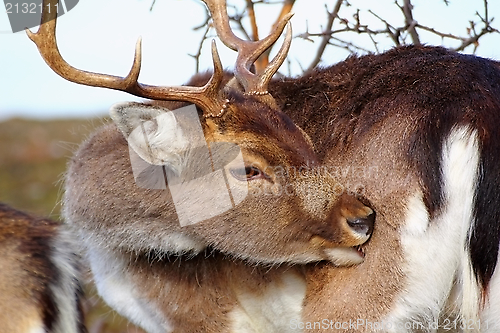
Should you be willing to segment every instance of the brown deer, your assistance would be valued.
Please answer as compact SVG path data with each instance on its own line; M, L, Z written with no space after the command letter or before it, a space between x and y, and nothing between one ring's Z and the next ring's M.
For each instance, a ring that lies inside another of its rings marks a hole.
M200 118L195 113L203 134L202 140L208 142L210 161L217 165L216 155L225 147L217 146L218 142L234 143L241 151L244 162L240 165L224 164L223 180L229 184L235 207L203 221L182 226L178 206L174 205L171 183L164 189L140 188L130 161L136 158L151 166L167 165L159 170L168 173L183 172L188 162L197 167L203 162L199 156L186 156L175 150L183 147L191 153L197 150L190 147L193 125L183 126L183 119L164 107L131 103L115 105L110 113L116 125L104 127L86 142L75 155L67 174L64 215L84 240L87 256L99 291L106 301L122 313L151 332L163 332L170 327L185 331L198 331L207 326L208 319L220 316L222 327L212 329L219 331L232 327L228 313L241 313L237 326L253 326L247 302L239 297L246 294L256 297L264 293L262 286L275 274L272 285L283 285L285 299L290 290L301 295L288 316L295 319L302 298L304 278L293 269L287 272L263 274L260 269L223 259L221 251L235 258L271 265L285 262L304 263L328 259L337 266L358 264L363 261L364 254L360 246L368 240L373 228L374 212L354 195L343 191L332 176L315 172L320 167L314 149L306 133L292 123L289 117L279 111L274 100L265 91L269 81L284 59L291 40L290 30L282 49L263 75L255 75L248 71L254 60L279 37L286 24L286 19L277 31L263 41L247 44L240 52L238 82L228 83L226 93L224 74L214 46L214 75L204 87L147 87L136 82L140 63L140 51L136 55L136 60L128 80L76 70L65 63L58 53L54 36L55 24L46 11L39 33L29 35L36 42L48 64L63 76L76 82L102 86L108 85L158 100L175 100L196 103L200 108ZM207 294L197 292L200 281L190 279L177 297L163 300L176 303L192 298L182 306L189 310L192 303L209 311L202 322L197 317L190 326L186 315L175 306L175 311L160 299L160 306L153 297L148 305L143 301L153 294L166 292L172 295L177 291L161 283L157 291L152 283L143 290L142 283L136 284L139 276L148 277L152 271L143 271L144 264L154 270L151 261L164 257L157 272L163 281L185 281L191 269L176 269L177 261L189 258L189 266L199 267L202 263L211 275L205 279ZM222 203L209 183L203 189L206 198L210 194L212 207ZM143 130L149 144L145 146L135 136L135 129ZM224 306L213 306L222 302L213 289L217 289L226 298ZM200 258L211 251L216 251L198 265L193 257ZM249 283L239 280L247 274L254 277ZM246 192L246 196L236 203L239 192ZM43 8L55 8L53 3L45 2ZM270 295L277 295L274 288L268 287ZM157 149L156 141L167 148ZM193 192L187 191L187 201Z
M83 324L80 303L81 292L79 259L75 251L75 247L72 235L59 223L48 219L35 218L31 216L0 203L0 332L18 333L35 332L66 333L81 333L86 332Z
M258 56L276 40L285 22L265 40L244 43L230 31L224 1L206 1L219 37L227 46L238 51L234 77L226 84L215 50L214 73L203 87L152 87L137 83L141 53L137 51L135 64L126 79L84 72L70 67L60 58L53 35L56 21L46 23L33 38L50 67L69 81L122 90L158 101L166 100L195 103L198 107L199 118L207 143L228 142L237 144L243 152L246 167L229 170L227 177L247 182L249 195L231 211L199 223L179 227L172 198L167 191L137 189L129 159L129 147L150 165L170 165L168 172L183 173L183 150L190 140L179 141L175 149L158 147L156 139L167 129L183 139L181 121L171 115L166 123L156 118L182 104L169 103L166 110L156 105L120 104L110 110L116 124L101 129L81 147L71 162L66 184L65 216L84 239L90 264L101 294L116 309L151 332L178 331L275 332L292 331L403 332L470 331L495 332L499 330L500 306L491 295L500 293L500 278L496 270L500 232L500 176L496 165L500 162L500 68L494 61L458 54L439 47L400 47L383 54L349 58L343 62L294 79L270 80L286 53L290 37L289 31L277 57L263 73L253 74L249 69ZM305 263L325 259L322 263L269 269L226 258L223 253L254 263ZM289 185L290 194L261 197L254 195L275 184ZM355 247L366 240L371 228L372 209L378 214L371 238L359 252ZM306 166L309 172L289 173L276 172L279 165L298 168ZM133 132L140 124L143 120L143 142ZM352 193L361 193L363 198L357 198L372 208L361 206ZM341 194L334 190L340 185L344 190Z

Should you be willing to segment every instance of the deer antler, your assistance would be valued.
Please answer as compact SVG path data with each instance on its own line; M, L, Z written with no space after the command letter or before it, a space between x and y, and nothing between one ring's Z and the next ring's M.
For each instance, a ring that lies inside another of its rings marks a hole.
M291 42L292 35L290 23L288 22L293 14L287 14L278 24L273 32L264 39L256 41L246 41L241 39L234 34L230 27L225 0L202 0L207 6L211 14L217 34L223 43L228 47L238 52L235 70L235 76L242 86L247 94L263 95L268 93L267 88L268 84L272 77L277 71L285 59L287 55ZM261 74L253 74L250 70L252 64L257 60L259 56L275 43L284 30L285 26L287 27L284 42L277 55L268 65Z
M57 16L56 5L59 0L44 0L41 24L38 32L34 33L27 29L28 36L37 46L40 53L50 68L63 78L76 83L91 86L108 88L127 92L136 96L151 99L184 101L194 103L203 109L205 117L216 116L226 107L226 100L220 97L221 84L223 79L223 68L214 42L212 42L212 52L214 67L214 72L208 83L202 87L189 87L185 86L171 87L144 85L138 82L141 64L141 39L136 43L135 55L132 68L126 77L122 77L85 71L72 67L62 57L58 49L55 34Z

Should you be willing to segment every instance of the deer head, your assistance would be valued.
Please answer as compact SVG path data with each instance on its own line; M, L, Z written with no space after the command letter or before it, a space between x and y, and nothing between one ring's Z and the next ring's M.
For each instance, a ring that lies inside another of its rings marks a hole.
M138 96L158 101L178 101L196 104L195 116L184 116L161 106L133 103L117 104L111 110L111 117L122 135L117 135L116 127L104 129L82 147L71 164L67 179L65 199L65 216L78 228L87 232L86 236L124 250L196 253L209 246L241 258L266 262L306 262L327 259L339 265L357 264L364 260L360 246L367 241L373 228L374 212L354 195L340 192L335 178L320 172L321 166L309 137L284 114L267 90L267 86L285 58L291 41L290 16L285 17L269 36L260 41L242 41L231 31L224 1L204 0L212 15L216 31L222 42L238 53L233 79L224 85L224 72L214 42L212 48L214 73L203 86L161 87L142 84L137 81L141 62L140 39L137 44L133 67L125 78L87 72L72 67L63 60L57 48L55 37L56 13L43 12L41 29L35 34L27 31L48 65L63 78L76 83L125 91ZM192 190L200 190L207 204L219 208L223 200L212 187L218 181L229 190L230 207L213 216L209 214L200 222L181 226L177 203L189 202L193 210L201 214L205 211L192 204ZM128 156L129 147L132 159L144 164L141 170L167 178L164 188L140 188L134 180ZM251 68L256 59L278 39L287 26L283 45L277 55L261 73L253 74ZM197 175L212 177L202 186L188 185L186 179L193 180ZM179 195L174 194L172 178L180 186ZM45 0L43 9L56 2ZM201 165L206 165L209 170L203 173ZM203 135L194 139L201 131Z

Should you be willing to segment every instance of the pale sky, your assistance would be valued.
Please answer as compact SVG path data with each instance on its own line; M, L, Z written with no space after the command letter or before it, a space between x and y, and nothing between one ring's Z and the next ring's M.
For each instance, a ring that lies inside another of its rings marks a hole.
M77 6L58 20L57 39L62 55L72 65L81 69L123 76L127 74L132 62L135 43L138 37L142 36L143 58L140 82L159 85L179 85L185 82L194 74L195 62L188 54L195 54L203 31L193 32L192 28L203 22L205 13L202 2L194 0L157 0L153 11L148 11L153 0L81 0ZM105 115L113 103L138 99L130 95L106 89L81 86L64 80L50 70L24 32L12 34L5 11L0 11L0 120L13 117L58 118L70 116L88 117ZM438 0L414 0L415 18L425 25L432 26L444 31L463 35L469 19L476 19L473 14L478 10L482 13L483 0L451 0L448 7ZM311 32L319 32L321 24L326 22L324 3L331 10L335 1L297 0L292 21L294 35L304 32L307 23ZM317 44L295 38L288 58L293 65L291 71L294 76L300 72L299 62L305 67L316 52ZM353 7L370 8L385 19L393 22L401 17L390 0L369 1L351 0ZM500 60L500 35L496 34L482 38L477 54L481 56ZM262 36L267 32L280 7L261 5L256 8ZM328 47L324 65L333 64L344 59L348 53L335 47ZM224 67L231 68L235 57L234 53L218 42L218 47ZM490 1L490 16L496 17L494 26L500 29L500 1ZM202 59L202 68L211 68L211 57L208 48L204 48ZM423 40L431 44L441 44L440 38L430 39L422 35ZM378 22L364 11L362 18L364 22ZM340 15L349 16L349 8L344 8ZM370 42L365 38L366 47L372 48ZM280 71L288 74L285 65ZM390 43L386 42L383 48L390 48ZM234 3L244 3L240 0Z

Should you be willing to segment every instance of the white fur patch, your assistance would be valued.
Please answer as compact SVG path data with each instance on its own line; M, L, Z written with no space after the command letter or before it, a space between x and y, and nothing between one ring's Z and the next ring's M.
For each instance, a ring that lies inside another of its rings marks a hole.
M404 272L407 277L407 282L393 310L385 320L395 326L390 332L408 332L414 329L416 324L421 324L424 331L436 331L429 326L435 323L443 324L441 316L445 305L455 283L458 296L456 306L458 316L464 320L477 320L479 292L472 273L469 257L466 251L467 237L473 221L473 207L479 166L479 152L476 131L471 131L466 127L460 127L453 130L444 143L442 154L442 169L444 189L444 209L435 220L430 221L420 190L407 200L407 220L401 231L401 242L405 256ZM405 329L411 325L413 323L413 329Z
M52 245L54 251L51 258L58 271L58 284L51 284L50 287L55 299L56 306L59 312L58 319L53 328L53 333L65 333L78 332L79 320L78 305L76 293L81 274L78 270L78 263L79 257L75 254L76 246L70 233L61 226L60 230Z
M337 248L325 249L324 252L328 256L328 260L332 262L335 266L347 266L359 264L363 262L364 258L353 248L345 248L339 247Z
M162 236L162 248L164 252L171 252L180 254L188 252L191 253L196 254L202 251L206 248L206 244L200 242L180 232L172 232Z
M172 327L155 304L143 296L139 294L133 283L128 278L125 271L126 265L117 258L106 251L97 249L97 247L92 247L87 252L98 291L101 296L112 308L135 324L141 327L150 333L167 333L172 331Z
M30 328L28 332L27 330L27 333L46 333L45 325L42 325L44 324L40 322L36 324L35 327ZM75 332L77 331L68 331L68 333Z
M272 281L268 286L263 286L260 295L255 295L248 293L239 293L237 296L240 306L229 314L232 321L231 332L244 333L253 333L260 332L273 333L286 332L293 321L300 322L303 301L305 297L306 289L305 281L292 272L285 272L279 281ZM302 330L294 330L299 333Z

